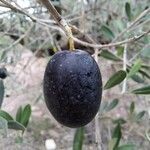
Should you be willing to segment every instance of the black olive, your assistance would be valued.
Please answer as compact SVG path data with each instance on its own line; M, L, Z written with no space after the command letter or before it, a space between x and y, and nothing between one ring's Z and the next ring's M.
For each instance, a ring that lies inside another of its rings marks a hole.
M8 73L6 69L7 68L0 68L0 77L1 79L5 79L8 75Z
M102 92L102 85L101 74L98 66L96 62L92 56L84 51L80 50L76 50L70 51L67 50L55 53L52 58L47 65L44 76L44 95L47 107L56 120L60 123L66 126L75 128L83 126L89 123L94 118L97 113L99 109L101 100Z

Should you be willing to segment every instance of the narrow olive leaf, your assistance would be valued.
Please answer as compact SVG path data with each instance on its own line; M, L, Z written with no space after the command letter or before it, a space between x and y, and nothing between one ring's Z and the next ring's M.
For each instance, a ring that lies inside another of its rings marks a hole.
M3 130L5 135L7 135L7 128L8 130L7 120L2 117L0 117L0 129L2 129Z
M25 127L23 125L16 121L12 120L11 120L9 121L8 122L8 127L9 129L22 130L24 132L25 131Z
M150 143L150 128L146 130L145 133L147 139Z
M150 65L142 64L141 68L142 66L142 69L148 69L150 72Z
M137 94L150 94L150 85L146 86L144 86L144 87L133 90L132 93Z
M109 111L113 109L118 105L119 101L118 99L114 99L106 108L105 111Z
M144 83L145 82L143 78L142 78L138 75L134 75L130 78L133 78L131 79L138 83Z
M132 114L134 112L135 108L135 103L133 101L130 106L130 114Z
M31 106L29 103L28 106L27 104L22 112L20 123L24 125L26 127L27 127L31 114Z
M22 114L22 107L20 106L17 111L16 116L16 121L21 122Z
M101 28L101 30L106 37L110 39L113 39L115 37L114 34L110 28L106 25L102 25Z
M107 50L104 50L98 55L106 59L114 61L121 61L121 59L117 56Z
M120 119L116 119L112 121L114 124L125 124L126 122L127 121L122 118L118 118Z
M100 113L102 114L104 112L108 105L108 101L103 101L101 105Z
M145 77L149 79L150 79L150 77L149 72L148 74L145 70L141 70L140 68L139 73L140 73Z
M8 121L13 120L13 117L8 113L2 110L0 110L0 116L7 120Z
M136 74L140 69L141 67L141 61L139 60L137 60L133 66L131 68L128 74L127 73L127 78L129 78Z
M3 61L4 61L7 55L7 51L0 51L0 60ZM4 43L3 42L3 44L4 44Z
M116 144L115 144L114 148L115 150L118 146L122 136L121 127L120 123L119 125L118 123L114 130L112 136L112 138L117 138Z
M144 116L146 112L147 111L141 111L141 112L137 114L135 118L136 118L136 121L139 121L143 118L141 117L145 117Z
M131 21L131 16L132 18L131 14L131 10L130 3L126 2L125 7L125 11L129 21Z
M116 48L117 52L117 56L122 57L124 52L124 47L122 46L117 46Z
M112 75L105 85L104 88L104 90L111 88L121 83L126 77L126 72L122 70L121 70L117 72L113 75Z
M114 148L117 142L117 138L113 138L109 141L108 146L108 150L114 150Z
M4 85L2 80L0 78L0 108L1 106L3 101L4 95Z
M123 145L118 147L116 150L134 150L135 148L136 147L132 144L126 144L128 145Z
M82 128L78 128L76 131L74 138L73 146L73 150L82 150L83 143L84 137L84 127L80 127Z
M2 117L0 117L0 129L7 129L7 120Z

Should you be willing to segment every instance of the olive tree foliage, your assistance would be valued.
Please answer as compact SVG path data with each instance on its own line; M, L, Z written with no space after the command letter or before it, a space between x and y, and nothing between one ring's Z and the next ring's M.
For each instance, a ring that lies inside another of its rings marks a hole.
M129 126L130 131L134 131L137 135L141 135L143 141L150 142L150 129L146 126L144 129L142 124L150 115L148 109L136 109L138 99L143 99L144 103L149 104L149 101L147 97L150 92L150 44L150 31L149 27L150 19L149 21L150 15L149 0L127 0L123 1L117 0L112 1L100 0L88 0L84 1L80 0L64 0L60 1L53 1L54 5L68 23L75 26L79 29L74 35L75 47L80 46L83 50L90 49L94 50L98 60L106 64L109 63L115 71L103 84L104 88L103 88L106 93L115 86L120 86L120 98L117 97L111 101L102 101L98 119L99 121L108 126L108 130L107 143L103 143L102 138L102 128L96 125L95 129L100 128L98 139L99 142L97 148L100 149L106 148L110 150L118 150L125 149L129 150L134 149L135 145L123 142L125 131L129 131L125 126ZM23 2L20 0L0 0L0 67L10 64L13 65L17 63L20 59L22 51L16 47L20 45L32 51L36 56L45 57L51 55L51 51L54 53L64 47L64 42L67 46L67 39L64 33L53 19L47 10L41 4L40 0L34 1L34 0ZM2 110L0 112L0 127L9 127L24 130L28 123L28 120L31 113L30 106L28 104L24 109L19 108L15 122L11 116ZM117 118L115 117L111 117L110 113L117 107L121 100L126 95L132 95L135 97L129 101L130 103L127 109L127 115ZM84 127L77 130L74 139L74 150L82 149L84 134ZM2 80L0 78L0 103L4 97L4 85ZM21 115L25 111L29 112L25 119L19 119ZM137 149L141 148L139 144ZM108 124L112 124L111 128Z

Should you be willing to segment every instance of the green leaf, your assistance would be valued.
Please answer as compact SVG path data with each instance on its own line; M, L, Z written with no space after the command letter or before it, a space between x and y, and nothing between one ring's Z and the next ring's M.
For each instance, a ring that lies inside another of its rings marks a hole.
M13 120L13 117L8 113L2 110L0 110L0 116L7 120L8 121Z
M112 135L112 138L117 138L116 144L115 144L114 148L115 150L118 146L122 136L121 127L119 123L115 128Z
M130 78L133 78L131 79L138 83L144 83L144 79L142 78L138 75L134 75Z
M147 140L149 140L150 142L150 128L146 130L145 133Z
M116 61L121 61L121 59L117 56L107 50L104 50L98 55L101 56L106 59Z
M23 125L16 121L12 120L11 120L9 121L8 122L8 127L9 129L22 130L24 132L25 131L25 127Z
M16 116L16 121L21 122L22 112L22 107L20 106L17 111Z
M118 99L114 99L106 108L106 109L104 110L109 111L113 109L118 105L119 101Z
M125 7L125 11L129 21L131 21L132 15L131 14L131 10L130 3L126 2Z
M75 134L74 139L73 146L73 150L82 150L82 148L84 137L84 127L80 127L82 128L78 128Z
M124 80L126 76L126 72L122 70L121 70L117 72L113 75L112 75L105 85L104 88L104 89L108 89L113 87L119 84Z
M117 52L117 56L122 57L123 57L124 49L124 47L122 46L117 46L116 48Z
M142 69L148 69L150 72L150 65L142 64L141 68L142 66Z
M115 37L114 34L110 28L106 25L102 25L101 28L101 30L106 37L106 38L113 39Z
M28 106L27 104L22 112L20 123L24 125L26 127L27 127L29 120L29 119L31 115L31 106L29 103Z
M7 136L7 128L8 130L7 120L2 117L0 117L0 129L2 129Z
M7 120L2 117L0 117L0 129L7 129Z
M134 148L135 146L131 144L126 144L128 145L123 145L118 147L116 150L134 150Z
M127 76L127 78L129 78L136 74L140 69L141 67L141 61L139 60L137 60L133 66L131 68Z
M108 146L108 150L114 150L114 148L116 144L118 139L117 138L113 138L109 141Z
M141 74L149 79L150 79L150 76L148 72L147 74L147 72L140 69L139 71Z
M137 94L150 94L150 85L146 86L144 86L144 87L133 90L132 93Z
M0 51L0 59L1 61L5 61L7 56L7 51Z
M130 106L130 114L132 114L134 112L135 108L135 103L133 101Z
M0 108L1 106L3 101L4 95L4 85L2 80L0 78Z
M125 27L124 21L120 19L115 18L115 20L114 18L111 22L111 25L113 25L113 29L117 32L121 32Z
M100 113L103 113L107 107L108 105L108 101L103 101L101 105Z
M127 121L122 118L120 118L112 121L114 122L112 123L117 124L125 124L126 122Z
M142 111L136 115L136 121L140 121L144 115L145 115L146 111Z

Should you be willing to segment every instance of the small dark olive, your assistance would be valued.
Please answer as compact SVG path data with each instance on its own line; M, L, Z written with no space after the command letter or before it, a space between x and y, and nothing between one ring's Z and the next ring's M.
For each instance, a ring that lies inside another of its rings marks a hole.
M7 68L0 68L0 77L1 79L5 79L8 75L8 73L6 69Z

